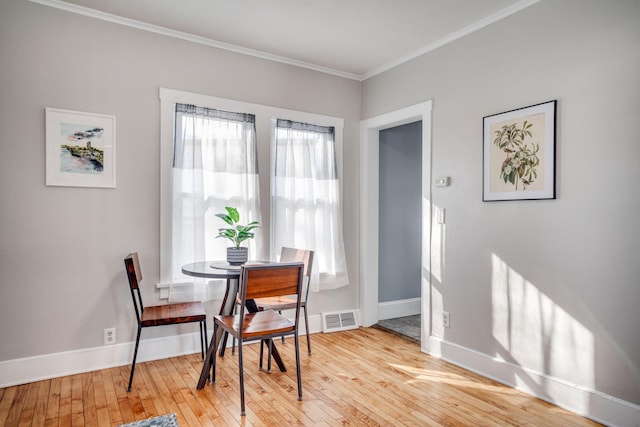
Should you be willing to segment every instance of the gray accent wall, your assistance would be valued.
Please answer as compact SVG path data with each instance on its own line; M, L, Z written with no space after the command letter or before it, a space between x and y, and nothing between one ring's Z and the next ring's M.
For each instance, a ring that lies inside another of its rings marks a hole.
M440 257L432 262L432 286L433 334L454 345L510 364L523 373L512 380L542 393L553 393L552 382L560 381L640 404L640 189L640 147L637 124L640 113L640 1L543 0L513 15L364 82L363 89L363 117L368 118L432 99L432 176L451 176L451 187L432 187L432 205L446 209L446 224L432 226L432 253ZM558 100L557 127L557 200L482 202L482 117L554 99ZM451 328L441 328L441 310L450 311ZM541 383L532 381L526 370L555 379ZM578 403L586 411L594 409L590 401Z
M379 284L378 296L379 302L388 302L408 299L419 298L421 293L422 206L421 201L422 187L422 122L416 122L382 130L379 134Z

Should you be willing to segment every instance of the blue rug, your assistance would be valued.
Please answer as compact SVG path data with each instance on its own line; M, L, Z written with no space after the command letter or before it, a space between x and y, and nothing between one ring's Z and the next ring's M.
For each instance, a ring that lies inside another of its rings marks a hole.
M178 427L177 419L175 414L162 415L164 416L155 417L122 425L121 427Z

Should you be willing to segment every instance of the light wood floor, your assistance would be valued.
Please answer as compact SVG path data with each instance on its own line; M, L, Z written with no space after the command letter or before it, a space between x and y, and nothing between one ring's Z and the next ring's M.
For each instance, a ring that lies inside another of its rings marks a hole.
M289 371L283 374L276 369L270 374L258 371L258 345L245 346L245 376L247 414L244 420L239 415L237 359L229 353L220 361L217 383L198 391L195 387L202 363L198 354L137 364L132 392L126 393L129 366L102 370L0 389L0 426L69 426L111 426L169 413L176 413L180 426L223 425L397 426L401 425L448 426L595 426L599 424L420 352L418 344L377 328L361 328L357 330L312 336L312 356L306 355L306 346L301 338L303 382L303 401L297 400L293 339L278 345Z

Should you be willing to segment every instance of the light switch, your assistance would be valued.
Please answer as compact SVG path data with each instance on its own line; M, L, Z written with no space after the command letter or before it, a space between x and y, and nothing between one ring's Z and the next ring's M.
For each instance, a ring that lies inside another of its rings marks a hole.
M445 208L436 207L436 220L437 224L445 224Z
M450 185L450 177L436 177L435 179L435 183L436 187L446 187Z

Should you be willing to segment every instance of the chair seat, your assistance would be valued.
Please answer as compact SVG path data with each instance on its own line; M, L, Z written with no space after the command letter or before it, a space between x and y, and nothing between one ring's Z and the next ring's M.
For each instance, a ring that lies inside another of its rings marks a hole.
M295 296L281 296L277 297L258 298L254 300L256 304L260 310L282 310L295 309L297 301ZM302 301L300 306L304 307L306 302Z
M264 336L266 332L273 334L278 334L295 331L295 326L290 320L276 312L271 310L245 314L245 318L243 327L243 331L238 331L240 320L239 315L231 316L222 316L218 315L214 316L214 322L223 324L225 329L233 335L237 337L238 333L241 333L241 337L245 339L260 336Z
M141 323L143 327L194 322L201 321L206 319L206 313L201 302L186 302L184 303L179 303L145 307L142 313Z

